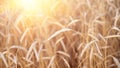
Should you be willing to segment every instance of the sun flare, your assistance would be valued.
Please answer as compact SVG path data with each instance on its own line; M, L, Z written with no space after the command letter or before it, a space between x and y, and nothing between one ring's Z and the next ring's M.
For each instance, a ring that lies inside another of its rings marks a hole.
M35 0L20 0L18 1L17 2L19 6L20 6L25 10L33 10L37 9L37 1Z

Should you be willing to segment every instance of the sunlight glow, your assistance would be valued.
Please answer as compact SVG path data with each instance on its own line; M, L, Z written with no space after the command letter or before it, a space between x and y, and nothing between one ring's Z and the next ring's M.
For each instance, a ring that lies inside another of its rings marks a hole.
M67 3L66 3L61 0L15 0L16 2L14 3L18 6L15 6L16 8L22 10L22 12L26 15L34 15L36 14L49 15L51 16L54 15L58 16L56 15L60 16L64 15L68 13Z
M19 5L20 6L25 10L29 11L32 10L36 10L37 8L37 4L36 0L20 0L18 1L17 1Z

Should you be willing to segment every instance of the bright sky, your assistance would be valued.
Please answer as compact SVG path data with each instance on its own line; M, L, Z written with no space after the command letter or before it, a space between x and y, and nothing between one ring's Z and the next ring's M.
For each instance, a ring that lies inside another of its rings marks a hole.
M37 9L37 5L38 5L36 0L17 0L18 5L25 9L26 10L33 10Z

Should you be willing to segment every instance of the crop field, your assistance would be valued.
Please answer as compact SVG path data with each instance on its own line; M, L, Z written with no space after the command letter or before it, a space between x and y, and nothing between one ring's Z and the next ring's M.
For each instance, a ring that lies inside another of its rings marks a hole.
M0 68L120 68L120 0L0 0Z

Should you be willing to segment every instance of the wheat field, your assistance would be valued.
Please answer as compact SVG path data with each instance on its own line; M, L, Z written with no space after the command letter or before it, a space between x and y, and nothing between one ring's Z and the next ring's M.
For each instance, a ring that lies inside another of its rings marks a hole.
M42 5L37 6L37 9L31 10L27 10L14 2L18 0L0 0L0 68L120 68L120 0L39 0L42 1L37 3L42 4Z

